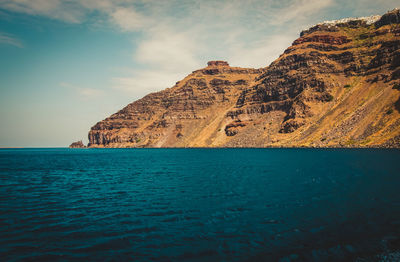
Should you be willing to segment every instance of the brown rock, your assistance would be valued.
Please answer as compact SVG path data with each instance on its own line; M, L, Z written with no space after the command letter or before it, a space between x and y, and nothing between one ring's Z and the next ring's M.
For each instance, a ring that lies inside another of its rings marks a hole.
M70 148L86 148L86 147L83 143L81 139L80 141L74 142L68 147Z
M383 16L373 26L362 20L352 20L334 25L320 24L302 32L300 37L276 60L267 67L259 69L231 67L224 61L209 61L206 67L195 71L169 89L150 94L128 105L118 112L94 125L89 132L89 147L197 147L252 146L263 147L276 146L305 147L309 146L328 147L399 147L400 127L400 93L397 87L400 76L400 55L399 10L394 10Z
M210 67L213 66L219 67L217 66L229 66L228 62L224 61L210 61L206 64Z

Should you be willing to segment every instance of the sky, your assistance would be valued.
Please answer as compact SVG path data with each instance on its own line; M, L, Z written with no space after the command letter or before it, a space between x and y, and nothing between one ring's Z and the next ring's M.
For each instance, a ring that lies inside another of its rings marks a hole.
M357 17L381 14L400 6L397 0L197 0L0 0L0 147L65 147L74 141L82 140L87 144L87 135L92 125L147 94L170 87L193 71L204 67L209 60L226 60L232 66L260 68L267 66L283 52L299 35L300 31L320 22L350 17Z

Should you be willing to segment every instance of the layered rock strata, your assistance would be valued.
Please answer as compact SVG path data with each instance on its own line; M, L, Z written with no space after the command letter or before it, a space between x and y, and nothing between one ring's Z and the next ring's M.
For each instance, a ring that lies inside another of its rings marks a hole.
M400 147L400 11L396 9L381 16L366 18L341 20L322 23L303 31L300 36L280 57L267 67L259 69L232 67L225 61L209 61L207 67L193 72L171 88L151 94L130 104L118 112L93 126L89 133L89 147L291 147Z

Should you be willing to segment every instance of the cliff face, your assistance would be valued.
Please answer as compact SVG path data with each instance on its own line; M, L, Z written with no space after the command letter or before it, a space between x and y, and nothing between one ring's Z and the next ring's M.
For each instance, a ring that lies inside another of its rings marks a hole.
M268 67L261 69L250 69L230 67L225 61L211 61L206 68L195 71L173 87L147 96L130 104L110 117L96 124L89 132L89 147L220 147L315 146L320 147L333 146L373 146L400 147L400 16L398 9L381 16L321 23L302 32L300 37L275 61Z
M225 138L223 129L226 123L226 112L235 107L237 98L242 91L255 83L255 78L264 70L260 69L249 69L230 67L226 61L211 61L206 68L195 71L179 82L173 87L160 92L150 94L141 99L130 104L115 114L95 125L89 133L89 146L124 147L157 147L180 146L204 146L212 143L208 139L213 137L210 132L215 136L218 132Z

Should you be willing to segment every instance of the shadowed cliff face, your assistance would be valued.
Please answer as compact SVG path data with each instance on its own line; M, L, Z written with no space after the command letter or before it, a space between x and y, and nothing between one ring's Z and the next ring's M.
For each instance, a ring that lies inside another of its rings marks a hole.
M302 32L300 37L275 61L268 67L261 69L251 69L231 67L225 61L209 61L207 67L193 72L173 87L147 96L130 104L120 111L95 125L89 132L89 147L181 147L312 146L382 146L399 147L400 127L400 116L398 108L400 77L400 19L399 10L393 10L371 23L365 20L352 20L341 23L320 24Z

